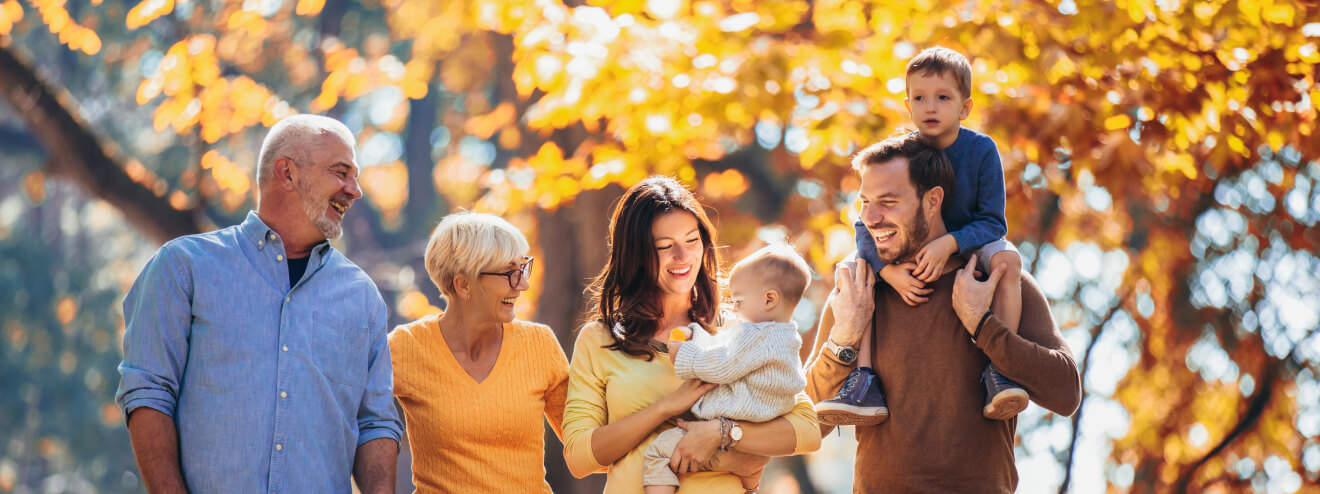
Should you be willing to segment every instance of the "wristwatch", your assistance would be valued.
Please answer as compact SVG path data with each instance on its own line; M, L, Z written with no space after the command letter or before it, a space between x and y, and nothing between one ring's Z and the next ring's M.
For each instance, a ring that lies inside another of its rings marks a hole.
M736 421L730 420L730 431L729 435L731 440L729 446L730 449L734 447L742 438L742 430L740 425Z
M856 362L858 355L856 348L849 346L841 346L827 339L824 348L832 353L842 362L846 364L852 364Z

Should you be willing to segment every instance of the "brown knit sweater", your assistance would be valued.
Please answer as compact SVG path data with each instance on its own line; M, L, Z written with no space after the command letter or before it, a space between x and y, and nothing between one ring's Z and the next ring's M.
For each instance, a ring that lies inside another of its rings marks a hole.
M857 445L853 492L979 492L1012 493L1019 482L1012 451L1017 420L995 421L982 417L985 392L978 379L988 361L1028 391L1034 403L1056 413L1070 416L1080 404L1080 380L1078 369L1052 318L1046 299L1028 274L1022 276L1023 307L1019 335L1012 334L995 316L987 321L977 342L973 343L952 307L951 295L957 271L951 271L928 286L934 290L927 302L911 308L886 284L876 283L876 312L872 319L874 368L881 380L891 417L877 426L856 427ZM831 352L821 350L833 327L834 317L827 304L813 349L814 361L809 365L807 393L816 402L833 398L854 366L841 363Z

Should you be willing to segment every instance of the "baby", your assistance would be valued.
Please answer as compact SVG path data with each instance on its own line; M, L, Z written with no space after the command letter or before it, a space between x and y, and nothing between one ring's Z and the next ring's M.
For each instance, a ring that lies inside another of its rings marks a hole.
M674 329L669 342L669 354L678 378L699 380L720 385L708 392L694 404L691 410L699 420L721 420L720 451L735 450L742 436L739 421L764 422L788 413L795 405L795 395L804 390L806 382L799 356L802 341L792 315L811 278L810 268L803 258L788 245L761 248L735 265L730 276L730 290L733 308L743 322L712 335L697 325ZM646 450L643 483L646 494L673 494L679 485L678 476L669 468L670 458L685 431L679 427L661 432ZM742 477L743 488L748 491L756 491L760 478Z

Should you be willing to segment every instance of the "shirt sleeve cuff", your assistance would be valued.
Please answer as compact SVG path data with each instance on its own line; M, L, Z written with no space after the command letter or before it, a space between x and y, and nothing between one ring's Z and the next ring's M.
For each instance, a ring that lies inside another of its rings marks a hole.
M699 350L696 344L691 341L688 341L681 345L678 352L674 357L674 363L675 375L681 379L692 379L697 378L693 366L695 355Z
M982 326L980 335L974 340L974 344L990 357L992 352L993 341L1008 330L996 314L990 314L985 320ZM977 329L974 327L970 329L974 332Z
M374 439L385 438L393 439L396 443L400 442L400 433L389 427L371 427L360 431L357 445L360 446Z
M800 455L815 452L820 448L822 438L819 423L814 406L810 401L810 397L799 395L801 397L794 410L785 416L794 430L795 444L793 455Z
M584 435L569 441L565 448L565 460L575 477L582 478L593 473L602 473L608 468L597 461L590 446L596 429L592 429Z
M970 246L966 235L962 230L949 233L954 239L958 248L958 255L966 259L981 246Z
M159 390L139 389L124 395L119 401L126 425L131 414L136 408L147 407L158 411L174 419L176 404L172 396L167 392Z

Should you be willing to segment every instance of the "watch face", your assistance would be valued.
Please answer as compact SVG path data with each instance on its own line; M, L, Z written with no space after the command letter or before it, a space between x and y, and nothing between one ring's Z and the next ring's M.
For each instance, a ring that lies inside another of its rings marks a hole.
M730 433L730 437L735 441L741 440L742 430L740 426L734 425Z
M851 363L855 361L857 357L857 353L854 349L848 348L844 348L839 351L838 355L839 359L847 363Z

